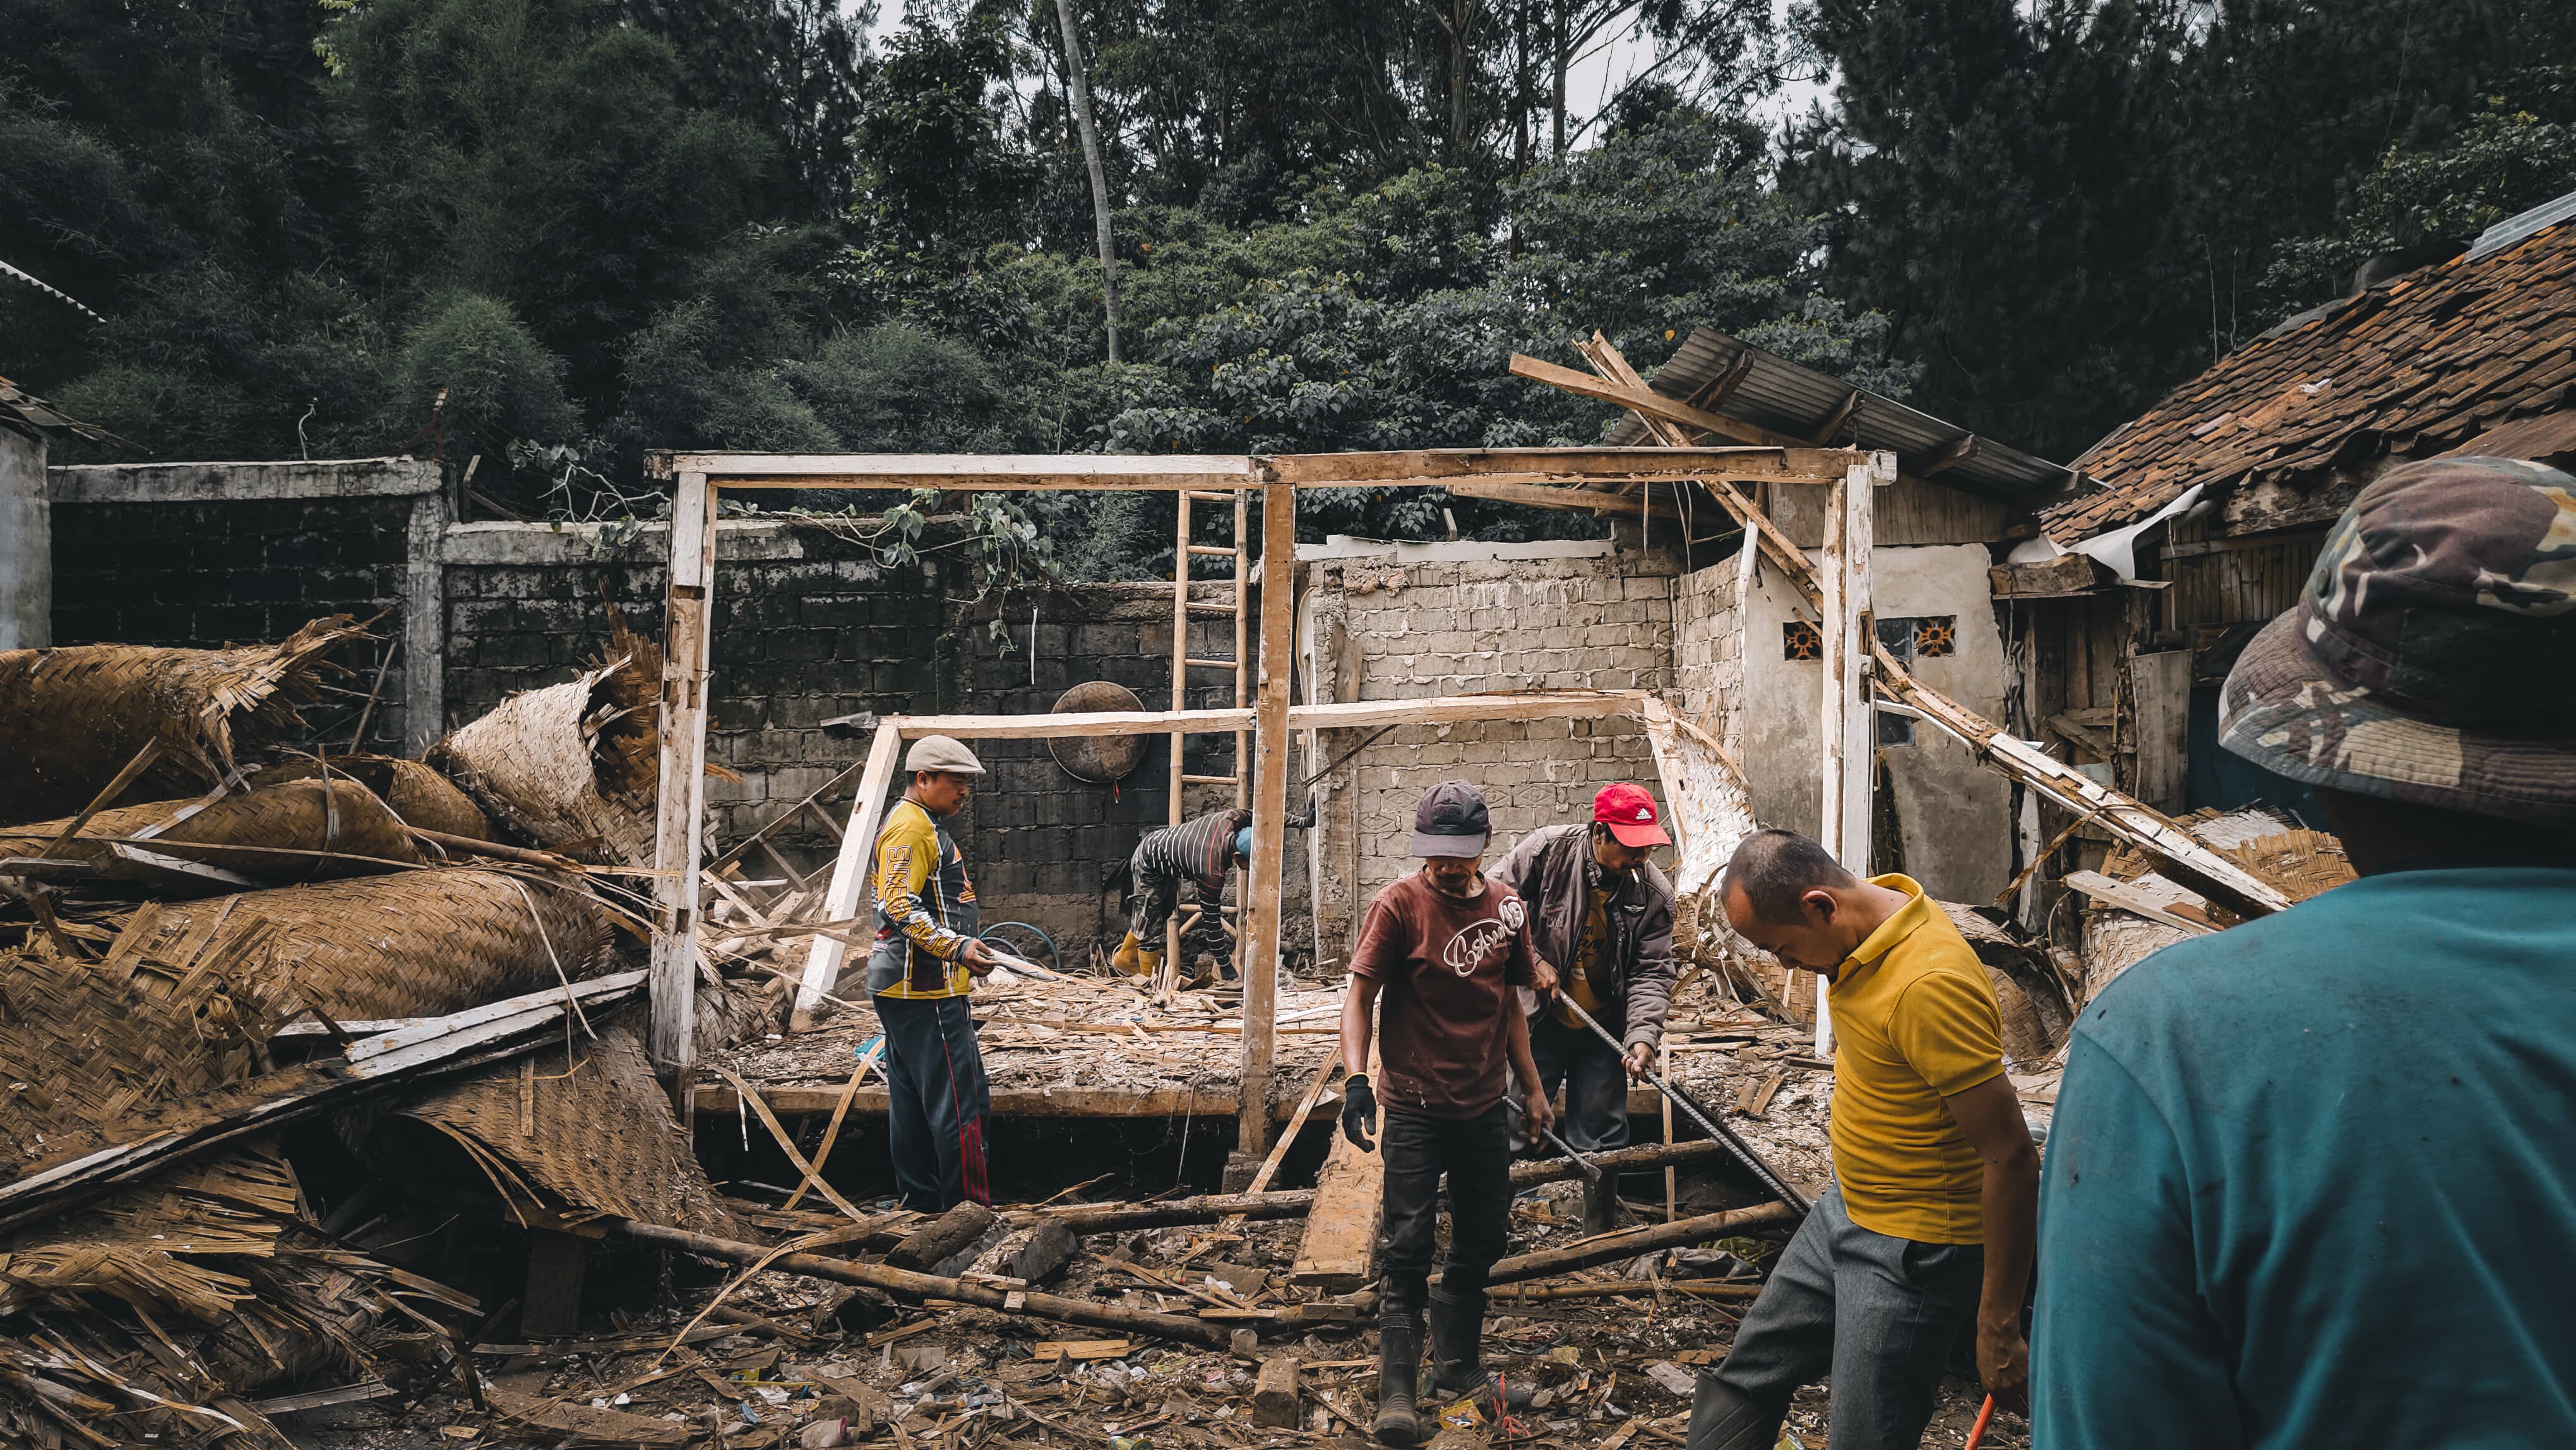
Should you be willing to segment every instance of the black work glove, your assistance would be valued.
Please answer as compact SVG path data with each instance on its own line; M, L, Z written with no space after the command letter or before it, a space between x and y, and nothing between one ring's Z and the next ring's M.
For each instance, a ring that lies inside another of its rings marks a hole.
M1378 1111L1373 1091L1366 1075L1354 1073L1348 1077L1344 1085L1344 1101L1341 1112L1341 1125L1347 1139L1363 1152L1374 1151L1374 1143L1367 1133Z

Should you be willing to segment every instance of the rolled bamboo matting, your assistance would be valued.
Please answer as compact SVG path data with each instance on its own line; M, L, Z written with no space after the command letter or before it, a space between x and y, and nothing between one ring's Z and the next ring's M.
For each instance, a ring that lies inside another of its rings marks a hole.
M483 811L445 775L422 761L372 754L333 755L324 760L301 756L265 768L252 778L253 785L344 775L366 784L406 825L450 835L499 843L502 838Z
M326 656L366 632L346 614L311 622L281 643L216 650L169 649L111 644L0 652L0 759L12 763L0 776L0 823L68 816L84 808L149 742L164 743L162 754L128 789L128 798L147 800L200 793L233 764L305 729L299 708L318 698L318 675L331 666Z
M182 817L195 802L179 799L111 809L94 815L73 839L54 845L71 818L0 831L0 859L50 852L49 859L87 861L96 869L73 882L140 882L162 893L193 896L234 889L219 878L195 876L155 864L153 858L176 858L276 886L380 873L425 860L401 820L363 783L345 778L289 781L222 797Z
M309 1003L339 1020L442 1015L555 984L562 976L576 981L610 965L610 923L604 910L585 893L493 870L438 868L177 903L148 903L132 913L98 970L129 980L139 996L184 983L210 958L242 950L253 937L266 935L263 981L290 1008Z
M602 1022L596 1039L576 1037L568 1056L560 1045L493 1067L410 1100L379 1121L369 1155L400 1177L403 1163L430 1165L436 1160L406 1148L405 1118L448 1139L487 1176L503 1200L521 1212L590 1212L711 1233L738 1231L695 1156L631 1026Z
M654 810L658 765L654 704L660 667L658 651L619 625L616 638L624 652L570 682L512 696L433 746L427 758L502 823L547 848L593 862L648 865L654 853Z

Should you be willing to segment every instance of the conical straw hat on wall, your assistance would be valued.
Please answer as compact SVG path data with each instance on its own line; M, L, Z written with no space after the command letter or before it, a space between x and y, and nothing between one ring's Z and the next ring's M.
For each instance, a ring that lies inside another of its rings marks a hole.
M0 822L13 823L72 815L85 807L149 742L162 741L162 753L128 789L127 798L146 800L202 793L225 771L304 730L299 707L318 699L317 680L329 653L366 632L346 614L310 622L282 643L217 650L166 649L112 644L0 652L0 762Z

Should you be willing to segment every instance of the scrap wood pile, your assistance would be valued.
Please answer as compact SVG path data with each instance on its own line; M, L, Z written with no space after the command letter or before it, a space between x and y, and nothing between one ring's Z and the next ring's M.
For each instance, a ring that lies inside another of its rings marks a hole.
M306 715L365 628L344 615L311 623L280 644L195 650L99 645L0 653L0 1005L0 1281L0 1444L285 1445L255 1396L267 1387L358 1384L411 1396L475 1384L458 1342L490 1308L434 1276L441 1218L563 1223L610 1217L726 1234L741 1227L714 1202L621 1011L641 990L633 868L648 867L655 664L649 646L620 630L609 659L570 683L512 698L423 760L305 751ZM307 1123L379 1177L322 1190L284 1145Z
M1312 1190L981 1210L969 1204L933 1220L875 1204L841 1216L732 1202L739 1221L787 1240L773 1247L641 1229L628 1236L736 1265L715 1296L666 1315L620 1318L617 1333L580 1341L486 1345L494 1389L481 1409L457 1404L449 1429L528 1439L583 1435L582 1444L718 1444L750 1450L797 1445L1175 1447L1203 1450L1366 1441L1374 1406L1375 1289L1340 1292L1295 1282ZM1673 1225L1648 1206L1628 1229L1585 1238L1584 1186L1562 1160L1517 1164L1509 1257L1496 1267L1484 1354L1511 1397L1507 1421L1462 1402L1437 1406L1457 1444L1506 1442L1563 1448L1681 1442L1695 1368L1718 1359L1794 1220L1703 1170L1717 1148L1700 1143L1624 1149L1608 1167L1680 1169ZM1966 1381L1949 1382L1935 1428L1955 1444L1978 1405ZM1828 1409L1819 1391L1800 1398L1791 1421L1802 1442L1822 1447Z

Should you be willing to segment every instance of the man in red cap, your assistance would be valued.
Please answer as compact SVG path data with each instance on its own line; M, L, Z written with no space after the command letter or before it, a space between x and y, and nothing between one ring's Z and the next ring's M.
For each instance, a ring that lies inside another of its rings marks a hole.
M1491 874L1529 904L1538 956L1555 970L1561 992L1624 1043L1624 1053L1614 1052L1560 1002L1544 1004L1531 1026L1530 1039L1544 1094L1552 1098L1561 1084L1565 1093L1563 1134L1573 1147L1585 1152L1622 1146L1628 1141L1627 1083L1654 1066L1677 973L1673 952L1673 888L1649 859L1653 847L1670 844L1654 797L1636 785L1623 783L1607 786L1595 797L1591 823L1545 827L1523 838ZM1605 1191L1587 1198L1588 1229L1608 1229L1616 1196Z

